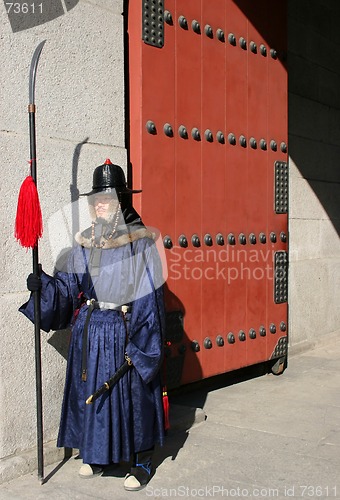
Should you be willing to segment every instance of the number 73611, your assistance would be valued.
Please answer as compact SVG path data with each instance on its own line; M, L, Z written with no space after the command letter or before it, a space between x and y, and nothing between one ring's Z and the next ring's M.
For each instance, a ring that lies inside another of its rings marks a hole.
M43 4L41 3L36 5L35 3L30 3L32 4L26 3L10 2L6 2L6 7L8 15L11 12L15 14L42 14L43 10Z

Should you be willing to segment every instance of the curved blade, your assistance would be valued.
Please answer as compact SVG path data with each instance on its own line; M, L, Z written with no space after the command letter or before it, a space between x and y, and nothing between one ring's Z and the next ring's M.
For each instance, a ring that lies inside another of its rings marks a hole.
M35 84L36 72L39 59L42 49L46 41L47 40L43 40L37 47L33 55L30 68L29 81L29 104L34 104L35 102Z

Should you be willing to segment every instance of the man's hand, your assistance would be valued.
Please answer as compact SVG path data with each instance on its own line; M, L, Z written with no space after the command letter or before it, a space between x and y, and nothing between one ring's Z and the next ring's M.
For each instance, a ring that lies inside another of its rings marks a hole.
M41 279L38 275L32 273L28 275L27 280L27 287L29 291L33 292L38 291L42 288L42 284Z

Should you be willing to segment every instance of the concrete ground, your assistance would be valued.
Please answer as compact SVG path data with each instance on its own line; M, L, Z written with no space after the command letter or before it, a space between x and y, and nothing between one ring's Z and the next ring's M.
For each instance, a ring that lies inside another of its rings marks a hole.
M124 492L123 478L128 469L123 465L107 471L103 476L85 480L78 477L78 471L81 461L74 456L45 468L45 483L41 486L36 472L0 485L0 500L95 500L137 498L228 498L325 499L340 498L340 340L289 358L288 367L281 376L265 374L262 368L252 368L212 379L200 387L194 386L188 391L173 396L171 402L171 417L172 429L168 434L165 447L156 451L155 463L157 470L147 487L139 492Z

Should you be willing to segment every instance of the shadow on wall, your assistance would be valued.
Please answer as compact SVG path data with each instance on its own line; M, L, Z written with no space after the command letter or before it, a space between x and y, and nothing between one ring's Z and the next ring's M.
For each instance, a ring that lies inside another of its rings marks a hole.
M79 160L82 148L88 141L90 137L86 137L83 141L77 144L74 151L72 163L72 176L70 186L70 197L72 205L72 235L75 235L79 231L80 221L80 217L77 203L72 203L77 201L79 197L78 180L78 172ZM71 329L65 329L53 333L47 342L54 347L63 358L67 359L68 355L68 350L71 332ZM54 274L61 269L66 269L66 264L70 251L73 249L72 248L66 248L61 251L56 260L54 268Z
M340 235L340 172L339 168L340 154L340 146L330 145L299 137L290 134L289 141L289 148L290 156L296 165L302 177L306 180L325 211L338 235ZM313 218L305 214L299 213L298 218ZM304 105L308 108L308 100L305 99ZM300 105L299 110L303 112ZM316 218L320 219L321 215Z
M279 23L286 26L289 58L285 53L278 51L278 57L288 71L289 107L289 154L304 179L308 182L338 234L340 234L340 172L339 168L340 152L339 126L340 118L340 98L338 90L340 83L339 45L340 40L338 27L340 23L340 2L330 2L320 10L320 2L315 0L278 0L268 16L268 0L260 0L254 3L247 0L234 0L235 4L244 12L250 22L266 41L268 47L275 47L281 41L271 27L276 25L271 16L279 16Z
M340 154L340 137L339 133L340 113L340 97L339 93L340 77L340 53L339 48L340 40L338 27L340 22L340 2L330 2L321 10L319 2L303 0L299 2L288 0L289 32L288 42L289 56L288 60L289 118L289 154L302 176L308 183L330 220L335 230L340 234L340 172L339 168ZM312 206L307 202L296 216L302 219L313 219L313 211L308 213ZM318 213L316 219L326 218ZM331 26L337 26L335 31Z

